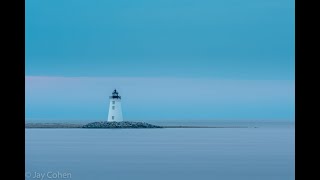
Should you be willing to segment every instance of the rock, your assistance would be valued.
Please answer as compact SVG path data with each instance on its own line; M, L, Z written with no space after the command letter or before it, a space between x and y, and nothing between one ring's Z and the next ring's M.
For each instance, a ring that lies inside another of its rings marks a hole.
M89 123L83 126L83 128L162 128L161 126L153 125L148 123L142 122L132 122L128 121L116 122L110 122L105 121L101 122L95 122Z

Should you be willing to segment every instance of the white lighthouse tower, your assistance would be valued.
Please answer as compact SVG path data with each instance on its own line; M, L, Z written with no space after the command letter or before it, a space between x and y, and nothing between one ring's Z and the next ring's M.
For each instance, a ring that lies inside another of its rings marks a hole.
M123 121L121 105L121 96L119 96L117 91L115 89L112 94L113 95L109 97L110 101L109 105L108 122L112 122L114 121L118 122Z

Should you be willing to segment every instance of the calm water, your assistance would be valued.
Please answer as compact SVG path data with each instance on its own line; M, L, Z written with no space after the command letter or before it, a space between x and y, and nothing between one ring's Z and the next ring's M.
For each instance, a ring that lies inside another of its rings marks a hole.
M189 180L265 180L294 180L294 137L295 131L293 126L281 126L279 127L238 128L184 129L26 129L26 179L41 179L38 173L44 173L44 179L53 179L58 175L62 179L89 180ZM61 176L65 173L64 178Z

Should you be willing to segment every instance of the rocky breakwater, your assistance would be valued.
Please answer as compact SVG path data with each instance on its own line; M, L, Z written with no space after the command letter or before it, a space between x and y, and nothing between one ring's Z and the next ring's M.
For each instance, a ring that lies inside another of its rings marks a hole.
M101 122L95 122L89 123L83 126L82 128L162 128L161 126L153 125L148 123L142 122L132 122L128 121L116 122L110 122L105 121Z

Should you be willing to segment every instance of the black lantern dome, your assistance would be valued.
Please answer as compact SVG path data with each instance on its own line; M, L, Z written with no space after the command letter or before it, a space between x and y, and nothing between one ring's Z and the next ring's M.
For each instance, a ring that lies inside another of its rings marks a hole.
M119 94L116 89L115 89L112 94L113 95L109 97L112 99L121 99L121 95L120 97Z

